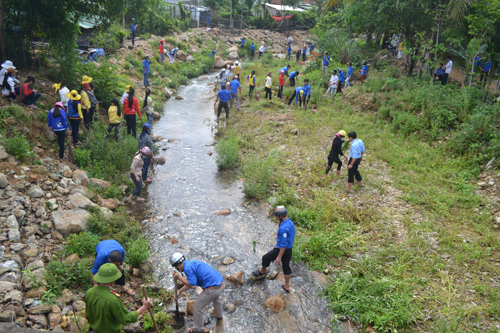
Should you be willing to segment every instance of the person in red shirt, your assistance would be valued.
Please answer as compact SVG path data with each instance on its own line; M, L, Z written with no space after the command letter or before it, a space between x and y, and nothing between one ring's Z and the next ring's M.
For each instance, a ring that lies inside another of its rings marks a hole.
M281 70L279 77L279 83L278 96L282 102L283 99L283 90L285 82L285 71L283 70Z
M159 44L159 52L161 59L160 58L160 63L162 63L164 61L165 57L164 40L162 39Z
M35 90L31 89L31 85L35 83L35 78L32 76L28 76L28 77L24 84L21 85L20 89L20 93L21 101L30 108L36 108L35 103L39 100L42 95Z
M136 97L134 97L134 89L131 87L128 94L129 94L128 98L124 100L123 107L123 111L124 117L126 121L127 127L127 134L131 134L135 137L137 137L136 130L136 112L140 118L141 116L141 111L139 107L139 103Z

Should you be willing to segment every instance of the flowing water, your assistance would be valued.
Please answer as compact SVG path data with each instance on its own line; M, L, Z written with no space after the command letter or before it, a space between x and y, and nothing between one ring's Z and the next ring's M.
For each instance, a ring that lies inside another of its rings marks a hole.
M278 224L267 218L267 208L244 198L241 181L232 174L218 172L215 160L215 116L213 107L214 91L209 82L214 82L214 76L197 78L178 91L184 100L171 99L166 104L162 118L153 125L153 134L166 138L157 144L161 147L158 155L166 158L166 164L154 166L153 183L147 188L155 217L148 222L148 232L151 243L155 277L161 287L173 289L172 268L168 262L169 255L177 251L182 252L187 259L198 260L208 263L224 276L242 271L246 283L242 286L235 286L226 281L226 288L222 295L225 307L223 324L215 327L215 318L207 327L215 332L327 332L344 330L330 325L331 313L321 292L321 287L304 265L292 262L291 294L286 294L282 289L282 275L274 280L253 281L249 279L251 272L259 267L262 255L274 247ZM286 310L276 314L265 308L264 303L267 298L280 293L286 300ZM213 214L221 209L230 209L232 213L224 217ZM235 263L226 266L221 263L227 257L235 258ZM187 317L184 330L193 326L192 317ZM185 308L187 300L180 298L180 307ZM195 291L189 291L191 299L196 296ZM271 263L271 272L277 267Z

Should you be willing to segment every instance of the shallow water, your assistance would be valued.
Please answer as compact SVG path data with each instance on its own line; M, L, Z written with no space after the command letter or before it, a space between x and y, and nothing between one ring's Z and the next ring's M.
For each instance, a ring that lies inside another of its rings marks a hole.
M241 286L234 286L226 280L226 288L222 295L224 303L235 305L236 310L231 313L225 310L223 324L215 329L215 318L207 327L215 332L327 332L344 330L330 325L331 313L321 292L321 287L302 264L292 263L291 294L286 294L281 288L282 278L254 282L249 280L252 271L259 267L262 255L274 247L278 225L267 218L267 209L244 198L241 181L229 172L219 173L215 162L214 135L216 130L213 104L214 96L213 86L207 84L214 81L214 76L199 78L179 90L179 95L183 96L184 100L170 99L165 106L165 111L160 120L153 124L153 133L166 139L158 143L160 150L158 155L167 158L164 166L155 166L152 184L147 189L155 217L147 224L151 243L155 277L161 286L169 289L173 288L172 269L167 260L173 252L182 252L187 259L198 260L208 263L224 276L243 271L245 284ZM277 294L283 295L287 303L286 309L276 315L264 307L264 303L267 298ZM227 267L220 263L227 257L235 258L235 262ZM219 216L213 214L223 209L231 209L231 215ZM186 317L186 329L193 326L192 317ZM185 309L186 299L180 298L180 307ZM190 297L195 298L196 292L189 291ZM172 244L172 239L177 239L178 243ZM272 272L277 266L271 265Z

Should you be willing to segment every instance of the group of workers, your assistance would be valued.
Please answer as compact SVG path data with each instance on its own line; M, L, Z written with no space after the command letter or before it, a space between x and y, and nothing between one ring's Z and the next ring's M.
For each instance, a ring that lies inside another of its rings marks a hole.
M143 314L153 306L150 298L144 298L140 307L134 311L128 311L124 305L119 294L111 290L114 284L118 285L121 291L134 297L135 292L126 286L125 273L123 267L125 256L124 248L115 240L104 240L96 246L96 257L92 269L92 275L93 287L88 290L85 295L86 310L85 314L91 328L97 333L105 333L120 332L123 326L136 322L139 315ZM176 301L187 291L196 287L200 287L204 290L197 296L193 309L194 326L187 331L192 333L205 332L204 309L212 302L214 310L214 316L219 323L223 318L223 305L221 296L226 287L224 278L218 271L208 264L197 260L187 260L183 254L176 252L171 255L169 262L174 269L172 275L175 283L179 283L183 286L179 290L175 288L174 297ZM295 235L295 225L288 217L287 209L283 206L278 206L273 210L272 214L279 223L276 246L262 257L260 268L251 273L254 280L259 280L266 277L271 261L283 266L284 283L281 287L287 293L291 292L290 284L291 272L290 263Z

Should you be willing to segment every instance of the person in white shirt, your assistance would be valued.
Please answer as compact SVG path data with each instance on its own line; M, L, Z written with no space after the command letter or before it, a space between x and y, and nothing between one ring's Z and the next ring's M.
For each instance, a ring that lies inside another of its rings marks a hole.
M71 91L65 86L61 88L62 84L60 83L56 83L51 87L54 89L54 93L59 93L60 96L60 100L64 107L66 109L69 99L67 96L67 94Z
M16 81L17 83L19 82L14 76L17 71L16 70L12 68L8 68L6 73L4 76L4 80L2 83L2 95L7 98L9 98L15 100L17 97L14 86L15 86Z
M262 45L259 47L259 55L258 59L260 59L262 54L264 53L266 48L264 47L266 46Z
M325 91L325 95L327 95L330 93L332 98L334 97L337 86L339 79L337 75L337 70L333 70L332 73L329 83L329 86L326 92Z
M12 61L8 60L1 64L0 77L0 84L4 83L3 82L8 69L11 68L15 70L17 68L13 65Z
M126 85L125 88L125 90L120 100L120 104L124 105L123 104L124 102L129 96L129 91L131 87L131 85Z
M442 85L446 85L447 83L448 77L452 70L453 64L452 58L448 56L447 58L448 60L447 64L445 66L445 72L441 77L441 83Z

